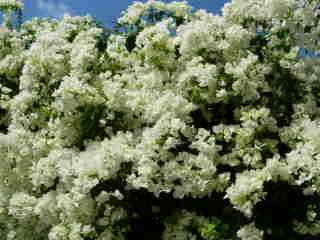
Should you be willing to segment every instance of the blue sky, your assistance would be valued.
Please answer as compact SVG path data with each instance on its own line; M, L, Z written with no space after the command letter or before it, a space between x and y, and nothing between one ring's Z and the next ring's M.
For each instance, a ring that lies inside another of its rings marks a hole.
M98 20L102 22L107 26L112 26L114 21L115 22L120 15L122 11L126 9L134 0L24 0L25 9L24 10L24 20L29 19L36 16L39 17L46 17L50 16L55 17L61 17L64 13L68 13L72 15L84 15L89 14L93 16ZM218 14L221 8L227 0L189 0L188 2L197 9L201 8ZM166 0L166 2L170 2L170 0Z

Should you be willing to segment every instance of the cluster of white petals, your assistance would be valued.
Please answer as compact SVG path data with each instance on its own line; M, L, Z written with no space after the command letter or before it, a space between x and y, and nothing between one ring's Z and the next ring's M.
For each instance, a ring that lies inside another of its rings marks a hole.
M0 0L0 9L22 9L23 7L23 3L21 1L17 0Z
M196 11L184 1L166 3L150 0L145 3L135 2L122 14L114 31L108 31L89 16L79 17L64 16L61 20L35 18L24 23L16 29L3 25L0 29L0 240L103 240L150 239L146 229L154 223L158 239L171 240L207 240L226 239L261 240L268 235L268 239L302 239L307 235L320 236L320 62L319 58L320 8L317 0L234 0L224 6L222 17L200 10ZM0 10L4 12L21 11L23 4L15 0L0 0ZM272 214L280 214L273 224L268 217Z

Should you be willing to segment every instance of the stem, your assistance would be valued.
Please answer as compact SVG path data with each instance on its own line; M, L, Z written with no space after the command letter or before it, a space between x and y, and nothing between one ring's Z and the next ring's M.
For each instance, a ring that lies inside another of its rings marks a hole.
M208 97L209 98L208 101L210 103L214 103L215 99L216 91L216 79L210 79L208 83L208 92L209 90Z

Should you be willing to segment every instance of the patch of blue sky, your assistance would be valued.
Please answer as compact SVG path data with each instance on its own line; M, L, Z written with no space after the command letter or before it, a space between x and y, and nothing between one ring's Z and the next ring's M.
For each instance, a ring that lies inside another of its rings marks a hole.
M50 17L59 18L63 16L63 14L78 15L85 15L89 14L99 21L103 23L108 27L112 27L117 20L120 16L122 11L126 10L128 6L134 2L134 0L110 0L106 1L96 0L31 0L24 0L25 9L24 10L24 20L32 19L30 18L35 17ZM228 0L190 0L187 2L196 9L205 9L216 14L220 14L223 6ZM164 0L164 2L173 2L170 0ZM146 2L146 0L142 0L142 2Z

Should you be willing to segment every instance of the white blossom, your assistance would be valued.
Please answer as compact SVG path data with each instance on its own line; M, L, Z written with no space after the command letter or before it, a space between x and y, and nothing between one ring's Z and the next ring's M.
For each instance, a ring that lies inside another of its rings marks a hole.
M203 10L196 11L184 1L164 2L160 1L134 2L121 16L115 29L110 32L89 16L78 17L64 16L61 20L34 18L14 27L10 18L15 12L19 15L24 4L16 0L0 0L0 9L4 15L4 26L0 28L0 239L16 240L43 239L55 240L110 239L123 240L135 235L145 220L165 226L161 239L228 239L236 236L243 240L261 240L264 234L274 235L273 228L297 231L299 235L319 235L319 213L316 200L320 192L320 119L319 96L320 60L316 55L319 51L319 3L315 0L234 0L224 5L222 17ZM312 207L294 217L292 226L264 226L259 218L259 207L270 204L269 195L277 196L278 186L285 185L304 195L301 205L310 203ZM269 191L268 184L275 186L275 193ZM250 224L243 225L245 217ZM305 56L302 50L310 51Z
M262 240L263 238L263 231L260 230L255 227L254 223L251 223L244 226L243 225L239 231L238 229L237 236L242 240Z

